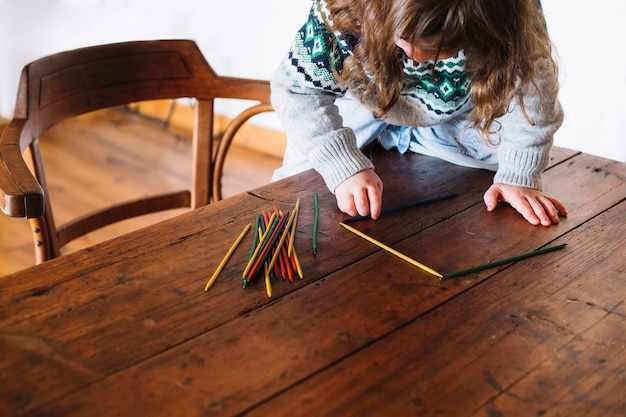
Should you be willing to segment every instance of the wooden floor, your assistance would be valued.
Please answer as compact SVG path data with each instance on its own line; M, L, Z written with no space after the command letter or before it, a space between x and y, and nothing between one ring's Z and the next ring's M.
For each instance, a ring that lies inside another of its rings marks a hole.
M191 154L189 132L183 129L165 128L162 124L119 109L109 109L65 122L46 133L41 142L42 152L47 162L46 172L56 218L61 222L106 203L123 199L133 194L146 195L163 190L178 189L188 183L190 175L188 166ZM273 170L280 165L280 158L247 149L235 144L231 148L225 167L224 182L224 198L269 182ZM23 219L10 218L0 213L0 276L23 269L34 264L33 245L28 222ZM175 210L167 213L146 216L113 225L70 243L67 251L72 251L113 237L180 213L185 210Z

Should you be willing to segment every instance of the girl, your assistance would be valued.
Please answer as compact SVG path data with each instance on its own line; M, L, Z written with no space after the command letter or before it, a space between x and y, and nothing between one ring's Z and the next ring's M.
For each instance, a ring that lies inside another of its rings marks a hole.
M371 161L359 150L373 140L379 140L386 149L396 148L402 153L411 151L441 158L453 163L495 171L494 183L483 196L488 211L494 210L498 199L507 202L533 225L557 223L566 210L561 202L541 192L541 175L548 162L553 135L562 122L563 112L557 98L558 86L557 68L551 54L551 46L538 0L314 0L308 20L297 34L290 51L271 79L272 103L289 138L283 164L273 175L275 180L312 167L320 173L329 189L335 193L339 209L351 216L359 215L379 218L383 187Z

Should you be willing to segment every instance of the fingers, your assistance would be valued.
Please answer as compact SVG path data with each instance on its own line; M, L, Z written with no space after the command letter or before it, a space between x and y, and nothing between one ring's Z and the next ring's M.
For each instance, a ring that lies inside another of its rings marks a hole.
M547 196L538 190L498 183L491 186L484 195L484 200L488 211L494 211L498 199L508 202L514 208L532 225L539 225L548 226L559 223L560 219L560 215L567 216L567 211L564 205L557 199Z
M354 216L358 215L358 212L352 196L351 194L345 194L341 192L336 191L337 204L340 211L349 215L350 216Z
M353 199L352 204L357 215L366 216L370 213L370 208L368 194L367 189L365 190L359 190L354 194L352 195Z
M550 202L545 199L544 198L542 202L540 199L531 198L526 199L527 203L531 210L531 213L526 218L531 224L536 225L540 224L544 226L549 226L553 223L551 219L553 219L556 217L555 223L558 223L558 217L554 208ZM543 206L546 200L550 205L548 206ZM553 213L553 216L549 216L549 212ZM550 206L552 207L550 210L549 206Z
M541 220L535 212L536 208L532 205L531 201L526 199L519 196L509 196L505 201L509 203L517 212L521 214L523 218L533 225L537 225L541 224Z
M527 221L534 225L540 224L544 226L548 226L560 223L560 215L567 216L567 211L564 205L558 200L544 195L543 193L537 192L537 195L530 196L526 196L522 199L523 205L519 206L512 204L511 205L519 211Z
M380 215L382 204L382 182L378 176L371 170L365 170L354 175L340 184L335 190L338 207L341 211L351 216L370 216L376 220Z
M539 214L537 215L541 220L541 225L548 226L553 223L556 224L560 221L558 208L554 205L556 200L543 195L541 195L537 201L541 204L542 213L546 216L544 217Z
M558 212L557 214L564 217L567 217L568 213L566 207L558 200L554 198L548 197L547 197L553 205Z
M377 219L380 215L382 203L382 185L375 184L357 190L353 193L347 196L346 202L346 207L349 211L343 211L353 216L357 215L364 216L369 216L373 219Z
M379 218L382 208L382 182L381 182L373 187L369 187L368 189L369 211L371 218L375 220L375 219Z
M500 193L495 186L491 186L484 195L484 202L488 211L490 212L494 210L497 206L497 201L500 196Z

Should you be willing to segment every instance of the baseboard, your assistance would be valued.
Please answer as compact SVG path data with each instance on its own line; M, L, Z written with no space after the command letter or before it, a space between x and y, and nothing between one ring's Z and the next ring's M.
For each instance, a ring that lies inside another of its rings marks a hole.
M193 125L193 106L167 100L157 100L148 102L136 103L131 106L133 110L145 116L159 121L164 123L168 121L170 127L186 131L191 132ZM256 125L251 122L245 124L236 135L233 143L239 146L245 147L255 151L282 159L286 143L286 136L282 132ZM214 128L216 133L223 131L231 120L228 116L216 115Z

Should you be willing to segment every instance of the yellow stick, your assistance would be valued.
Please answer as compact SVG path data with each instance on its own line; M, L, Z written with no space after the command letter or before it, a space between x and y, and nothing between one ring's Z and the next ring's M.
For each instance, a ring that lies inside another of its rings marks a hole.
M206 292L213 284L222 270L233 253L239 244L243 239L248 231L252 227L250 222L244 229L241 233L237 239L233 244L216 270L213 275L207 283L205 287Z
M363 233L344 223L340 223L343 227L370 242L389 252L406 261L430 274L440 278L443 276L434 270L407 256Z
M294 248L292 254L295 262L296 264L297 272L301 280L302 278L303 280L303 273L295 247Z
M292 251L293 253L293 247L294 243L297 224L297 219L299 212L300 203L300 199L298 198L296 202L295 207L292 213L293 219L291 234L292 238L289 243L288 250L288 255L290 258Z
M272 288L270 276L270 269L266 263L265 268L265 280L266 292L269 298L271 298L272 294Z

